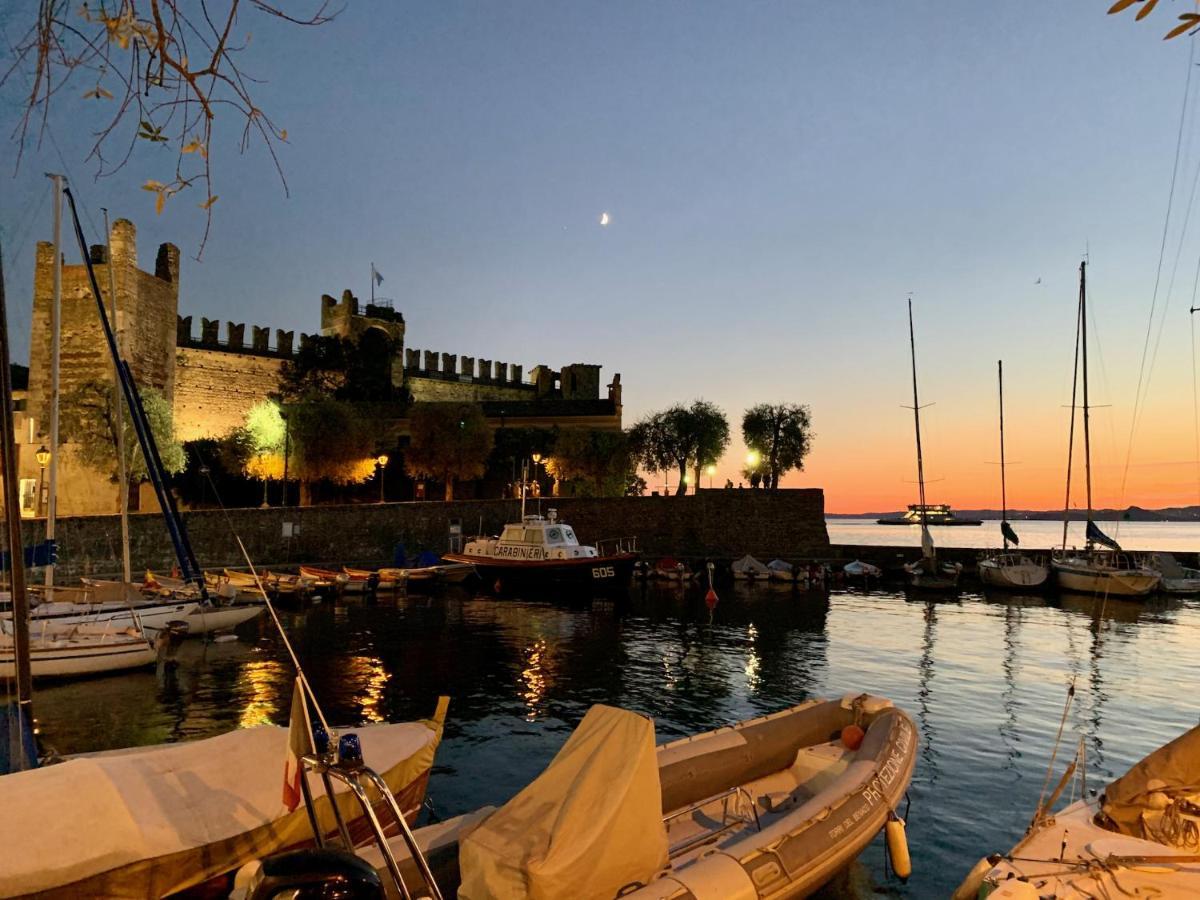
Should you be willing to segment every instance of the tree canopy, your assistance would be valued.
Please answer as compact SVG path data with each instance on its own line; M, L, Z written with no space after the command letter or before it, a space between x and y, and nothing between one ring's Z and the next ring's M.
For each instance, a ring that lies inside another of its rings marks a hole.
M761 476L763 486L770 489L778 488L780 477L792 469L803 470L803 460L810 450L811 442L814 436L811 431L810 411L807 405L783 403L779 404L759 404L745 411L742 423L743 440L748 448L761 456L761 463L755 469Z
M60 439L73 444L76 458L86 466L117 482L119 471L116 449L118 422L123 429L127 473L130 479L139 481L148 478L148 471L132 420L122 398L119 403L114 384L101 381L86 381L64 395L60 401ZM184 450L175 438L171 406L159 391L149 387L139 389L143 406L164 468L169 475L182 472L187 462ZM118 407L122 414L118 420Z
M411 443L405 454L405 467L411 476L418 478L432 478L445 483L447 501L452 499L456 480L476 478L482 476L493 442L493 437L481 408L477 403L454 403L422 402L411 405L409 419Z
M300 402L288 405L285 410L294 451L294 470L300 481L309 483L325 479L340 485L361 483L374 475L378 444L382 437L382 427L379 419L368 411L318 394L312 394Z
M697 485L701 467L717 462L729 443L729 426L725 415L716 405L704 400L696 400L690 406L677 405L663 411L647 415L629 430L629 444L633 458L649 472L664 472L677 469L680 476L676 494L681 495L687 491L687 469L693 466Z
M395 348L392 341L378 329L372 329L358 342L339 336L315 336L304 342L294 356L283 364L280 381L280 395L289 402L314 394L321 394L335 399L356 402L407 402L407 391L393 388L391 377L391 361Z
M623 496L628 489L633 465L629 450L629 440L624 432L589 428L565 428L559 434L552 454L544 461L548 472L560 482L560 492L570 496L601 497Z
M244 435L244 441L249 451L243 469L248 476L261 479L283 478L285 461L286 424L279 404L272 400L264 400L257 403L248 410L244 424L240 430Z

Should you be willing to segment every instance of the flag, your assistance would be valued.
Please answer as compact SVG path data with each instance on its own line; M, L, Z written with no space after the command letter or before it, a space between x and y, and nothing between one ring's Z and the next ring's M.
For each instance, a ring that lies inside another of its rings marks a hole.
M372 276L377 286L382 284L384 280L383 276L378 272L372 262L371 268Z
M299 675L295 680L290 716L287 750L285 761L282 799L289 812L295 810L302 800L301 783L303 772L301 757L313 752L312 734L302 680Z
M1121 551L1120 545L1114 540L1103 533L1093 521L1089 520L1086 526L1086 538L1089 543L1094 543L1102 545L1119 552Z
M1019 539L1015 531L1006 520L1002 520L1001 529L1003 536L1014 545L1019 545Z

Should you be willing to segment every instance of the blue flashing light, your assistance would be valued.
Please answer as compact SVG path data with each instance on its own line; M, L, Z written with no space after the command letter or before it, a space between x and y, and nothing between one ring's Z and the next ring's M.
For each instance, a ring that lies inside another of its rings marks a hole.
M320 756L326 755L329 751L330 736L321 722L315 722L312 727L313 744L316 754Z
M348 733L343 735L339 738L338 749L338 757L340 762L345 763L358 763L362 762L362 753L360 740L356 733Z

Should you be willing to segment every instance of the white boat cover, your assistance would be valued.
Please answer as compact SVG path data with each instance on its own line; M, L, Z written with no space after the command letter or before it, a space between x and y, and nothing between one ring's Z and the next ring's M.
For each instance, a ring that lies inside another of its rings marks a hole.
M0 810L25 812L0 816L0 847L4 848L0 874L0 897L46 892L64 896L142 897L168 895L258 857L312 838L304 805L289 813L281 801L288 728L262 725L198 741L105 753L4 776L0 781ZM430 767L440 737L441 721L428 721L358 727L365 763L380 773L395 793ZM314 797L324 796L319 777L310 779ZM324 819L334 822L327 802L320 804ZM339 794L339 807L351 797Z
M792 564L779 559L776 559L767 564L767 568L773 572L784 574L791 574L794 569Z
M769 573L768 567L752 556L748 554L732 563L731 567L733 572L741 574L752 574L765 575Z
M1106 819L1105 825L1124 834L1196 852L1200 850L1200 818L1193 813L1200 800L1200 725L1158 749L1133 766L1128 772L1108 785L1103 795L1102 811Z
M611 900L622 887L634 882L646 882L667 863L668 852L652 720L611 706L594 705L545 771L460 843L459 857L461 875L460 900L560 900Z

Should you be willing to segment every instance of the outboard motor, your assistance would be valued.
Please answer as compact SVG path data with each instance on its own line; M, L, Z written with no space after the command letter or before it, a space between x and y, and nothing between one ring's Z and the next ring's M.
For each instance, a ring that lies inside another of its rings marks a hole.
M325 848L293 851L275 855L247 864L238 872L235 884L235 893L249 900L273 900L285 898L289 900L381 900L386 896L382 880L373 867L354 854L343 850Z

